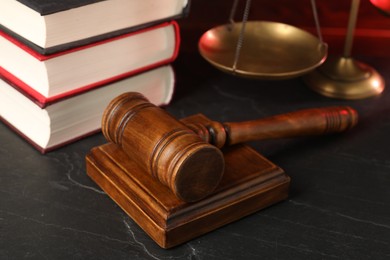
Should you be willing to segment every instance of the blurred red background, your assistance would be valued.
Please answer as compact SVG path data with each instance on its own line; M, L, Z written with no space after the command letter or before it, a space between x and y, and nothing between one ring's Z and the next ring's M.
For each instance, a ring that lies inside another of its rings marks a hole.
M354 37L354 42L352 50L352 56L375 56L390 57L390 17L386 16L367 0L361 0L360 3L358 17ZM204 32L215 26L227 23L233 1L221 0L192 0L191 5L191 10L188 17L180 20L182 35L182 52L197 50L197 41ZM315 25L310 0L253 0L249 17L250 20L265 20L286 23L309 31L316 35ZM342 54L344 47L345 35L350 11L351 1L345 0L317 0L316 2L320 24L324 41L329 44L329 54ZM243 8L245 4L245 0L240 0L235 20L239 22L242 18Z

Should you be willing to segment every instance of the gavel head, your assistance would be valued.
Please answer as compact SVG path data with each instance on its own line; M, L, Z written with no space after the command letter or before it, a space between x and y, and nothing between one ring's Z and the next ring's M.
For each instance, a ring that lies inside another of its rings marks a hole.
M187 202L194 202L207 196L215 189L220 181L224 171L224 160L222 152L217 148L207 143L182 123L174 118L165 111L149 102L145 97L138 93L129 92L121 95L111 101L104 113L102 120L102 131L107 140L120 146L125 153L145 172L151 175L169 188L180 199Z

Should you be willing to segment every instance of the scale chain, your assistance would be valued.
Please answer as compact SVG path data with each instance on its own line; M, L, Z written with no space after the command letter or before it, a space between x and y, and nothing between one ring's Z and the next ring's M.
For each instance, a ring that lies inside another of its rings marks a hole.
M247 0L246 3L243 17L242 22L242 26L238 40L236 48L234 61L233 68L233 73L235 73L240 54L241 49L243 44L243 40L245 31L245 27L247 22L250 8L251 2L251 0Z

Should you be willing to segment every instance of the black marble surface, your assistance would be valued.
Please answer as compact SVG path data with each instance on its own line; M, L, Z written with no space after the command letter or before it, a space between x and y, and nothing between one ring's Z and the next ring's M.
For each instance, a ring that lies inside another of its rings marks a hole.
M196 55L181 54L175 65L177 76L177 88L174 99L166 110L180 118L200 112L215 120L224 121L243 121L304 108L337 105L350 105L360 113L360 121L356 128L347 133L329 136L254 142L250 145L285 170L292 179L290 195L287 200L167 251L160 248L86 175L84 158L90 149L105 142L102 135L98 134L45 155L41 155L0 122L0 259L390 259L390 87L379 97L354 101L336 100L323 97L309 90L300 79L272 82L243 79L224 74L214 69ZM360 59L372 65L390 82L390 61L371 58Z

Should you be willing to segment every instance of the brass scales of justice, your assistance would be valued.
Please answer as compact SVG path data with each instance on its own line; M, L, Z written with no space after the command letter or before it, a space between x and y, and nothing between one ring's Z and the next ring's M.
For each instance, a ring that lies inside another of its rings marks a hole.
M241 23L235 23L233 19L238 0L235 0L228 24L213 28L203 34L199 41L199 52L210 64L223 71L237 76L271 80L282 80L302 76L306 84L319 94L329 97L343 99L358 99L371 97L381 94L385 88L385 83L381 75L372 67L351 57L351 52L354 32L360 0L352 0L343 55L339 57L328 57L328 47L322 38L315 0L311 0L311 4L318 38L308 32L287 24L263 21L248 21L248 15L251 1L247 0L242 21ZM383 14L388 16L390 11L389 1L370 0Z
M237 5L239 0L234 0L228 23L211 29L204 33L201 37L198 44L199 51L202 57L206 59L210 64L227 73L242 77L248 77L256 79L277 80L287 79L301 76L313 70L322 64L325 60L327 56L328 46L323 42L319 22L315 0L311 0L311 4L318 37L296 27L284 23L265 21L248 21L251 0L246 1L242 22L235 22L233 18L235 16Z
M86 172L161 248L171 248L286 199L289 191L290 178L282 169L250 147L246 142L270 139L328 134L342 132L350 129L357 123L358 117L356 110L346 106L308 109L244 122L216 122L200 114L177 120L163 109L152 104L140 93L129 92L121 95L112 100L104 112L102 120L102 132L108 143L92 148L86 158ZM315 42L313 46L322 49L312 67L318 66L325 55L324 49L325 45ZM303 73L300 68L291 74L282 76L283 78ZM234 73L241 73L239 63Z

